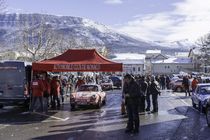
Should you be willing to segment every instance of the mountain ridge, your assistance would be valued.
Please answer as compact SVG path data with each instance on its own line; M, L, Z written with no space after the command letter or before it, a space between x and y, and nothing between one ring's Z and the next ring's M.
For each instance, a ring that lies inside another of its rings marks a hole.
M139 53L143 53L149 49L160 49L164 52L168 53L176 51L188 51L190 47L186 49L187 48L182 46L180 47L173 47L172 45L168 44L171 47L167 47L160 43L155 42L151 42L140 40L135 39L129 36L114 31L105 25L86 18L77 17L69 16L60 16L41 14L36 13L34 14L18 14L12 13L14 14L0 14L0 40L2 41L10 47L16 45L14 41L17 41L20 36L20 31L27 26L32 28L36 25L43 23L51 27L55 31L60 34L61 34L66 38L73 38L80 41L85 39L90 45L97 46L106 46L108 50L109 50L113 53L135 52Z

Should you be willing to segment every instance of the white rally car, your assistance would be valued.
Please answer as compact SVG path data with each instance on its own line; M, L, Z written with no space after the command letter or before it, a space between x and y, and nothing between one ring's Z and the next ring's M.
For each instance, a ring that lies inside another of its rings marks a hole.
M111 79L106 79L105 81L105 79L101 81L100 84L103 90L112 90L113 88L113 83Z
M78 90L70 95L70 99L71 109L75 109L76 106L96 106L98 108L102 107L100 106L106 103L106 94L102 89L100 85L94 84L83 84L85 85L81 85Z

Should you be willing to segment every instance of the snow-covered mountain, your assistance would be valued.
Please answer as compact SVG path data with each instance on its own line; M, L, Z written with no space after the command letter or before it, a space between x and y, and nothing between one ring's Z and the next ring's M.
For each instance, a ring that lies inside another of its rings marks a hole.
M150 43L145 41L139 40L133 38L116 32L112 30L108 27L104 25L85 18L66 16L59 16L39 14L4 14L0 16L0 38L1 44L5 44L3 46L7 48L16 46L18 42L22 35L22 30L27 27L30 27L31 29L35 28L41 24L39 23L43 23L48 26L58 34L62 34L64 37L64 39L73 38L79 42L85 42L91 46L99 46L97 47L106 46L112 53L127 52L131 52L142 53L149 49L162 49L163 52L169 52L180 51L180 47L182 51L186 51L191 46L185 47L180 43L169 44L165 44L160 42Z

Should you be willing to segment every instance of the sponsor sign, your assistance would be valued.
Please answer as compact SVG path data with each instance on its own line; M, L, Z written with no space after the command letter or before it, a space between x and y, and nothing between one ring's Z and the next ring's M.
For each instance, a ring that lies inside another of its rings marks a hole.
M95 71L100 70L101 66L100 68L100 64L55 64L54 67L55 70L67 70L76 71L80 71L84 70L85 71L90 71L88 70L92 71Z
M34 86L38 86L38 82L33 82L32 85Z

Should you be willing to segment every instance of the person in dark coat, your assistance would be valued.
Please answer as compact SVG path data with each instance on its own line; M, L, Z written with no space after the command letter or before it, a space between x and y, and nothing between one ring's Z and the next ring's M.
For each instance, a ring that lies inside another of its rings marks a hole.
M187 96L187 92L190 97L191 95L190 94L189 85L189 81L188 76L184 76L183 79L182 85L183 85L185 93L185 96Z
M161 89L164 90L166 85L166 79L164 75L161 75L160 80Z
M144 76L140 77L139 82L139 83L141 95L140 106L140 112L144 112L145 110L145 102L147 91L148 85L146 81L145 82L145 78Z
M124 89L125 98L126 103L125 103L127 111L128 117L128 121L126 129L126 133L130 132L137 133L139 132L139 125L140 121L139 120L139 116L138 111L139 113L139 107L140 93L140 88L138 84L131 75L127 74L124 76L124 80L127 85Z
M168 76L166 76L166 88L169 89L170 89L170 77Z
M156 81L154 77L153 76L151 80L150 91L152 95L153 112L152 110L151 114L152 113L158 112L158 95L160 95L160 90L158 82Z
M146 78L147 87L146 96L146 100L147 104L146 111L150 111L151 104L150 95L151 95L150 90L151 80L149 76Z

